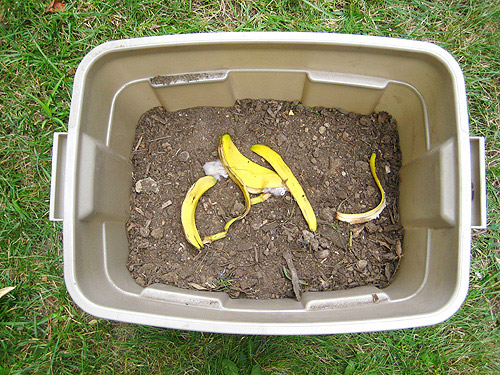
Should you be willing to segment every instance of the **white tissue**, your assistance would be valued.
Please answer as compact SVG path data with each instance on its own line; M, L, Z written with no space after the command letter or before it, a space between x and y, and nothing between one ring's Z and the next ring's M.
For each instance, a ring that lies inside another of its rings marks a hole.
M208 162L203 165L203 169L206 175L212 176L216 178L219 182L221 177L228 178L228 175L224 167L219 159L215 160L217 161Z
M286 194L287 190L288 189L284 186L280 186L282 187L272 188L267 188L263 189L263 193L267 193L268 192L276 196L283 196Z

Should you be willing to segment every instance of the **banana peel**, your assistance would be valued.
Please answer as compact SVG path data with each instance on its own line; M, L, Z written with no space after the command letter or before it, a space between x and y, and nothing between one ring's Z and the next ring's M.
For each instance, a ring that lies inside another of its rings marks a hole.
M269 189L283 187L284 185L280 176L275 172L252 161L243 155L234 144L229 134L226 134L221 137L218 150L220 159L227 172L231 171L233 175L238 177L241 182L251 194L259 194L265 189Z
M283 183L290 192L297 203L311 231L315 232L317 228L317 220L313 209L303 189L291 170L278 153L266 145L256 144L251 147L251 150L266 160L273 168L282 180Z
M381 200L379 204L374 208L364 213L352 214L337 212L336 216L338 220L353 224L358 224L365 223L369 221L373 220L379 217L381 213L386 206L386 198L385 193L376 174L375 165L376 154L372 153L370 160L370 167L372 175L381 193Z
M242 192L245 200L245 209L243 213L236 217L229 220L224 227L224 231L208 236L203 239L203 243L207 244L226 237L229 227L235 222L244 218L248 213L252 204L249 191L246 185L248 169L245 169L246 165L252 167L250 163L248 163L243 159L246 159L237 149L228 134L224 134L221 138L218 149L219 157L230 178L236 183ZM242 175L246 176L244 182ZM258 166L258 165L247 159L250 162ZM243 166L239 165L243 162ZM257 191L261 192L262 190Z
M181 209L181 220L186 239L194 246L199 249L203 246L203 242L196 226L195 217L196 208L200 198L204 193L216 184L217 180L212 176L204 176L197 180L189 189L183 202Z
M262 166L245 157L236 147L227 133L221 137L218 149L219 157L228 175L238 186L242 192L245 200L245 210L238 216L229 220L225 225L223 231L205 237L201 239L195 223L195 212L197 204L201 196L217 182L216 178L212 176L206 176L199 179L189 190L186 196L181 209L181 218L186 238L191 244L199 249L205 245L225 237L231 225L235 222L244 218L248 213L252 205L264 202L272 195L267 189L285 188L290 191L297 202L312 232L316 231L317 227L316 216L301 186L289 168L278 153L267 146L261 145L254 145L250 149L268 161L275 171ZM253 199L250 194L261 194Z

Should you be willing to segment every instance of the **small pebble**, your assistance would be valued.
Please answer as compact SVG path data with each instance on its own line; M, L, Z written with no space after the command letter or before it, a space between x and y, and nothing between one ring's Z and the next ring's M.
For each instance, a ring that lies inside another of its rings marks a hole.
M323 237L320 237L319 242L321 248L326 249L330 248L331 245L327 238Z
M332 174L333 173L337 170L338 166L339 168L342 164L342 160L338 158L334 158L331 156L329 156L329 170Z
M161 239L163 236L163 229L161 228L156 228L152 230L151 235L153 238L157 239Z
M314 238L314 234L311 232L307 230L303 230L302 232L304 241L307 243L311 243L309 242Z
M360 270L364 270L367 266L368 263L367 260L362 259L357 262L357 266Z
M371 222L367 222L369 223L366 223L365 228L369 233L373 233L377 231L378 231L378 227L375 223Z
M189 152L185 151L183 151L178 154L178 160L182 162L184 162L188 161L190 157Z
M329 128L330 127L330 123L326 122L324 125L325 128Z
M157 193L159 192L158 183L150 177L143 179L137 181L135 185L135 191L138 193Z
M240 202L236 202L231 210L231 215L235 217L241 214L245 210L245 206Z
M324 126L320 126L319 131L319 132L322 136L326 131L326 127Z
M346 192L342 190L338 192L337 191L337 195L336 193L338 199L344 200L348 198L348 196Z
M149 231L147 228L140 228L139 233L142 237L148 237L150 232Z
M329 250L323 250L316 252L316 254L315 254L318 259L323 259L328 258L328 257L330 254Z
M366 117L362 117L360 120L360 124L364 126L370 126L371 124L371 123L370 119Z
M333 222L334 218L334 214L333 210L329 207L324 207L319 210L319 214L320 218L327 222Z
M287 141L288 137L284 134L279 134L277 137L277 142L279 146L280 146Z

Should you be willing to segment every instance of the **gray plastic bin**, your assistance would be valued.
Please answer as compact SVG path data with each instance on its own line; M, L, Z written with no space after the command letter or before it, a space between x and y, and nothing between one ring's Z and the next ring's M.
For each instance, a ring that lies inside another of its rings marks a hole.
M482 138L469 138L467 105L463 75L456 61L445 50L429 43L378 37L309 33L216 33L212 34L180 35L113 41L93 49L81 62L75 77L68 132L55 134L50 209L50 219L63 221L64 273L68 291L81 308L94 316L133 323L180 329L247 334L319 334L386 330L435 324L449 318L460 306L466 296L468 287L471 227L485 227L484 142ZM404 255L393 284L382 290L370 285L343 291L305 293L301 302L290 299L272 300L231 299L224 293L185 290L165 285L154 285L144 288L135 283L126 267L128 248L125 226L128 216L132 166L129 160L136 127L140 114L160 104L170 111L197 106L232 106L235 99L260 98L299 101L308 106L327 106L367 114L373 111L387 111L397 119L403 160L400 189L400 218L405 230ZM152 84L150 79L158 75L170 75L169 84ZM471 201L471 182L476 193Z

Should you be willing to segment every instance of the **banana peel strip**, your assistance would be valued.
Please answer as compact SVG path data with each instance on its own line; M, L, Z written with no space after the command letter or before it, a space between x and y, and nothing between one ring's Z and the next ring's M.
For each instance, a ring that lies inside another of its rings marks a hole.
M251 147L252 151L266 160L273 168L282 180L284 184L296 201L311 231L315 232L317 228L317 220L313 209L302 187L289 167L278 153L266 145L256 144Z
M374 219L378 218L386 206L386 198L385 193L376 174L375 165L376 154L372 153L370 160L370 167L372 175L381 193L381 200L379 204L373 209L363 213L354 214L350 214L339 212L337 212L336 216L338 220L353 224L358 224L365 223Z

